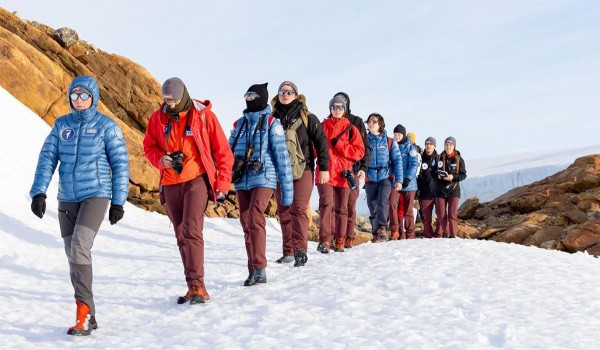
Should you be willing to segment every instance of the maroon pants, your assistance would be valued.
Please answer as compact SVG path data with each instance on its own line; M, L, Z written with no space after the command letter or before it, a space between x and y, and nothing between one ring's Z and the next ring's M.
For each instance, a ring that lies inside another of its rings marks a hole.
M390 232L400 232L400 239L408 238L411 239L416 237L415 232L415 223L413 209L414 198L416 191L406 191L398 192L393 190L390 195ZM399 217L399 213L404 216Z
M259 268L266 268L267 264L266 253L266 231L265 227L266 221L264 212L273 193L273 188L258 187L250 190L237 190L237 196L240 213L240 220L244 234L246 248L248 260L248 268L249 272Z
M320 242L329 242L333 234L334 238L344 237L348 219L348 198L351 190L347 187L336 187L326 184L317 184L317 188L319 193L319 213L320 219L319 236Z
M277 212L279 217L282 233L282 246L284 255L293 256L296 249L301 249L307 251L308 243L308 235L309 221L307 213L313 188L313 170L306 169L302 177L293 182L294 190L294 194L293 201L291 206L281 206L281 190L279 184L276 192Z
M349 189L349 197L347 210L348 212L348 216L347 225L345 233L346 241L350 241L354 240L355 236L356 209L356 203L359 196L359 191L358 187L354 190Z
M435 235L432 227L432 218L433 210L435 203L435 199L420 199L419 202L421 211L423 226L424 238L431 238L438 237L439 229L440 225L437 225Z
M441 197L435 199L435 201L437 220L438 220L436 232L441 233L444 237L455 238L458 230L458 221L457 216L459 200L459 197L449 197L447 198Z
M184 183L173 185L163 186L163 192L165 197L168 215L173 225L184 269L184 272L188 286L199 286L204 287L204 246L203 233L204 213L207 206L210 187L206 175L202 175L190 181Z
M391 232L400 232L399 228L398 211L400 193L392 189L389 199L390 204L389 207L389 228Z

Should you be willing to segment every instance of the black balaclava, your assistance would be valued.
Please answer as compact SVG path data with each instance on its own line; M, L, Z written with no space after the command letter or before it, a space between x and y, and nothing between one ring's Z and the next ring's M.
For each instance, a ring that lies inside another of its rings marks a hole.
M267 87L268 83L262 84L255 84L250 87L246 92L254 92L260 96L251 101L246 101L247 111L252 112L256 112L264 110L268 104L268 91Z

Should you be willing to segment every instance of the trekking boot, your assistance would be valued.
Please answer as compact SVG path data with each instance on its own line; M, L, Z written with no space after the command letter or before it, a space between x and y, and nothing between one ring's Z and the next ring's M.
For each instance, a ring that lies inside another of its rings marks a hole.
M254 280L255 284L262 283L267 283L266 270L265 268L259 268L255 270L254 269L255 278Z
M254 270L250 272L248 277L247 278L244 282L244 286L252 286L256 284L256 277L255 270Z
M67 334L71 335L82 336L86 336L91 334L92 330L97 329L97 324L94 316L90 316L90 310L89 306L82 301L78 300L76 302L77 307L76 316L76 324L68 329Z
M377 237L379 241L384 242L388 240L387 231L387 230L385 226L380 226L377 231Z
M329 241L325 242L320 242L317 247L317 250L320 252L324 254L328 254L330 250L330 248Z
M391 235L390 239L393 240L398 240L400 236L399 232L395 231L393 231L392 233L391 231Z
M194 285L189 287L188 291L185 296L179 297L177 301L178 304L183 304L189 301L191 305L195 304L204 303L210 299L210 298L206 290L203 286L198 286Z
M294 267L297 267L304 266L308 259L306 253L306 251L302 249L297 249L294 254L295 262Z
M346 239L344 246L347 249L349 249L353 247L353 239Z
M283 256L275 261L276 263L281 264L290 263L295 261L294 256L288 255L283 255Z
M334 251L337 252L344 252L344 249L345 237L339 237L335 239L335 247Z

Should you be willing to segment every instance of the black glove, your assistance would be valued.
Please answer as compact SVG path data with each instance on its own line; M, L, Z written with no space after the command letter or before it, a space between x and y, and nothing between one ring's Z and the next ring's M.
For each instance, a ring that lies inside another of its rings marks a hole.
M112 204L110 207L109 212L109 220L111 225L113 225L123 218L124 212L123 206L121 205L116 205Z
M333 147L335 147L336 143L337 145L338 139L339 138L335 138L331 139L332 148Z
M410 179L408 178L404 178L402 184L402 188L404 189L408 187L410 183Z
M36 195L35 195L32 200L31 207L32 212L37 216L40 218L42 218L45 212L46 208L46 204L45 199L47 198L46 194L41 193Z

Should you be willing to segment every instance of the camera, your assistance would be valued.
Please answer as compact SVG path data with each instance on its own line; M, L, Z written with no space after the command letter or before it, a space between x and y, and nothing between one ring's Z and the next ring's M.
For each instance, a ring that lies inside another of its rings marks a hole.
M341 176L346 179L351 190L355 190L358 186L353 174L352 171L348 170L344 170L341 172Z
M438 171L438 174L440 178L443 178L448 176L449 175L447 171Z
M262 167L262 163L260 159L252 159L248 161L248 168L249 172L254 174L258 173L261 169Z
M166 154L172 159L172 167L174 171L178 174L180 174L183 170L183 163L185 159L185 158L184 154L180 151L176 151L174 152Z

